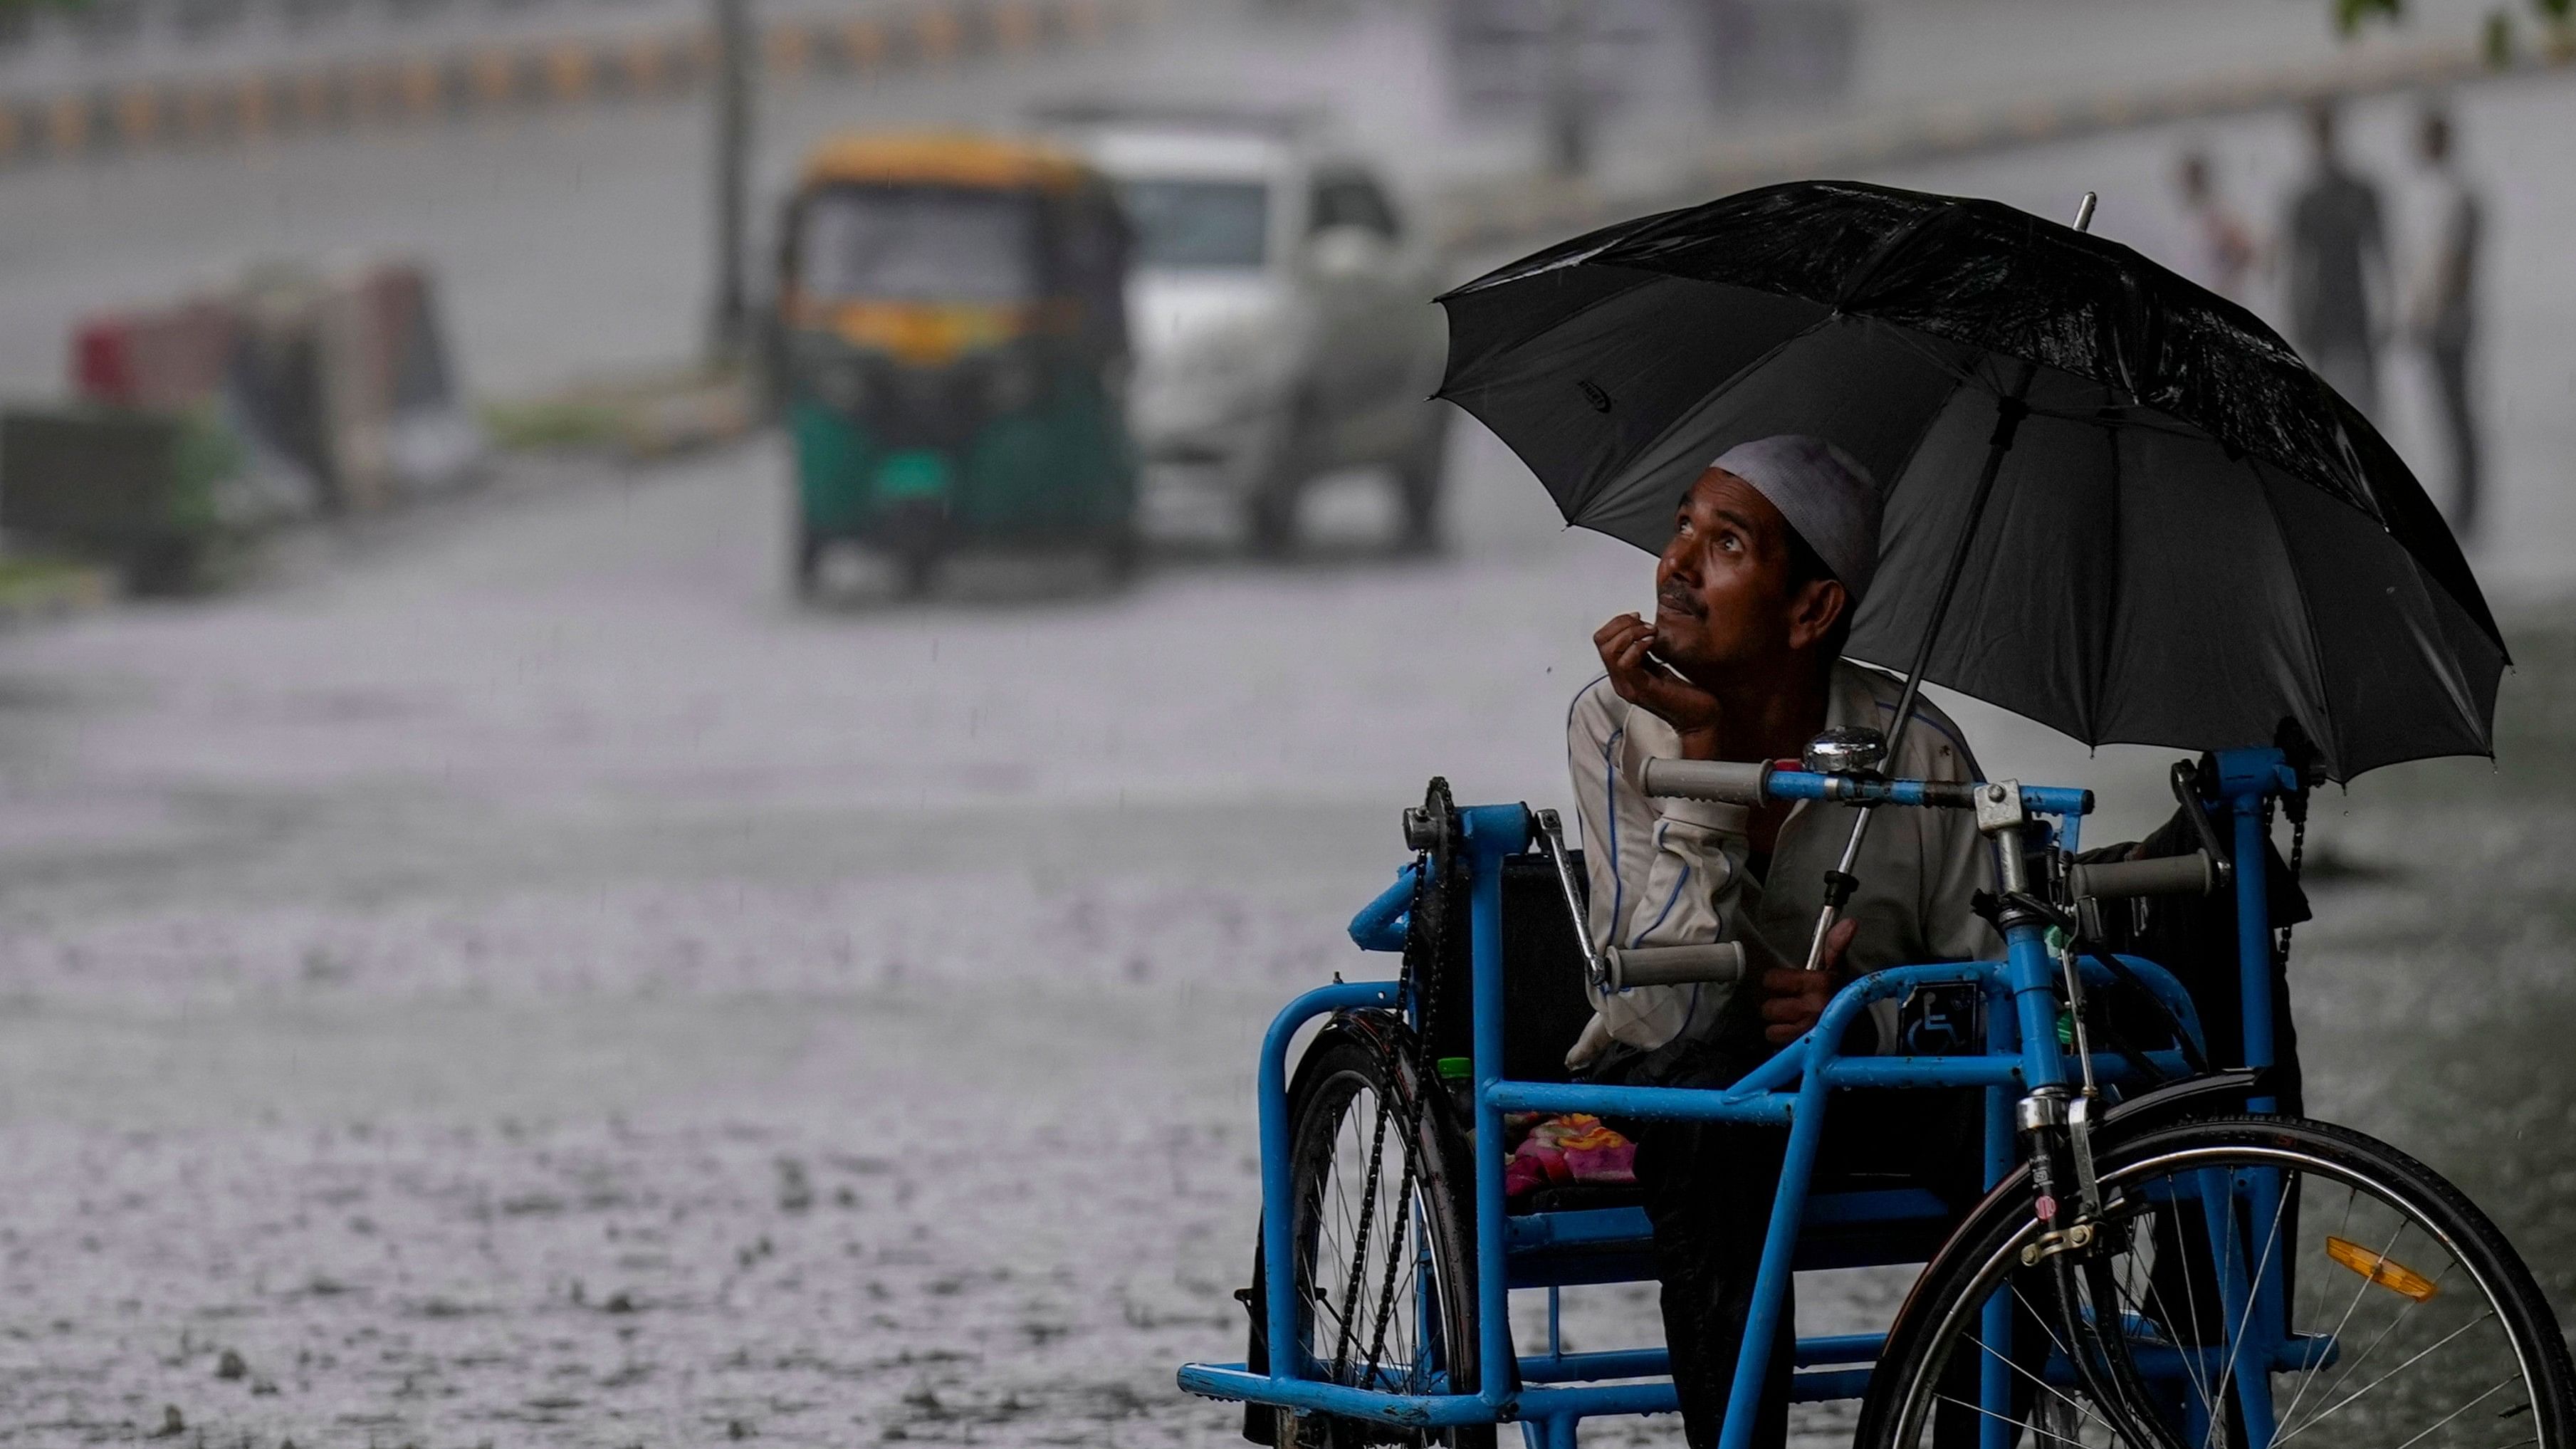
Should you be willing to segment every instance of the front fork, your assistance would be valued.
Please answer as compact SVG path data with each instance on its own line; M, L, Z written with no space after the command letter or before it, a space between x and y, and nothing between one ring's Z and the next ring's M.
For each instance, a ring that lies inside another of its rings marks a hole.
M2062 991L2074 1038L2070 1045L2082 1079L2071 1089L2059 1073L2033 1073L2034 1086L2016 1105L2015 1124L2030 1169L2034 1211L2043 1229L2020 1255L2023 1269L2046 1268L2054 1341L2112 1431L2135 1449L2188 1449L2166 1424L2132 1355L2108 1255L2125 1236L2117 1204L2104 1202L2095 1168L2092 1135L2093 1113L2100 1099L2092 1074L2090 1045L2082 1014L2081 979L2070 957L2060 953L2057 989ZM2032 953L2032 938L2050 922L2036 907L2023 838L2030 825L2016 782L1990 784L1977 798L1978 827L1995 843L2001 888L1997 923L2020 958ZM2057 1045L2057 1021L2040 1021L2056 998L2039 971L2015 972L2026 1046L2043 1058Z
M2110 1260L2125 1243L2127 1228L2119 1201L2103 1202L2093 1173L2087 1116L2093 1099L2052 1087L2035 1091L2017 1103L2016 1118L2031 1169L2035 1212L2043 1224L2043 1232L2021 1251L2022 1268L2045 1270L2049 1287L2047 1304L2055 1319L2053 1336L2090 1400L2118 1438L2136 1449L2189 1449L2168 1425L2130 1351L2125 1315Z

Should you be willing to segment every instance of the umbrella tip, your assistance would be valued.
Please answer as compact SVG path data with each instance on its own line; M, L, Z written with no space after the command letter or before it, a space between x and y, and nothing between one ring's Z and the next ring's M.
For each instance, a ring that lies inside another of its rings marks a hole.
M2072 228L2080 233L2088 232L2094 215L2098 198L2097 193L2087 190L2083 195L2079 203Z

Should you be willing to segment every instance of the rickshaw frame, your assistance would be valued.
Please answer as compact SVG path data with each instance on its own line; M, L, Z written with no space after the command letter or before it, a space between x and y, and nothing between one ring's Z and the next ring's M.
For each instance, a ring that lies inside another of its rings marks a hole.
M1802 1230L1831 1092L1838 1088L1979 1089L1985 1094L1984 1180L1990 1191L2009 1180L2020 1160L2014 1108L2038 1089L2066 1089L2074 1060L2059 1046L2060 966L2041 923L2006 916L2006 959L1890 968L1866 974L1835 993L1815 1027L1725 1090L1514 1081L1504 1077L1503 861L1535 848L1540 814L1518 804L1461 807L1456 816L1469 885L1473 1036L1474 1265L1480 1387L1475 1392L1399 1393L1317 1380L1299 1363L1290 1189L1289 1051L1302 1025L1338 1011L1413 1008L1402 982L1339 982L1303 993L1278 1014L1265 1034L1258 1076L1266 1375L1239 1364L1184 1364L1178 1386L1191 1393L1425 1430L1521 1421L1533 1449L1571 1449L1583 1417L1673 1412L1677 1408L1664 1349L1557 1353L1556 1292L1550 1287L1550 1353L1516 1356L1507 1313L1511 1249L1556 1239L1554 1218L1573 1234L1603 1230L1596 1213L1510 1213L1504 1187L1506 1111L1723 1121L1788 1127L1786 1150L1719 1446L1747 1449ZM2130 1102L2132 1110L2220 1088L2244 1091L2244 1110L2271 1115L2273 941L2264 869L2269 801L2304 787L2281 749L2250 748L2217 753L2215 801L2231 822L2236 910L2245 1070L2193 1080L2181 1051L2142 1053L2172 1085ZM2268 1257L2248 1275L2231 1213L2209 1212L2214 1260L2219 1263L2229 1354L2284 1369L2322 1367L2336 1356L2332 1339L2288 1334L2282 1264ZM1974 984L1988 1004L1985 1052L1959 1056L1844 1056L1841 1042L1856 1013L1924 986ZM1792 1362L1815 1367L1792 1376L1792 1399L1851 1399L1865 1391L1885 1334L1799 1338ZM2046 830L2070 856L2094 799L2089 790L2017 785L2020 828ZM1349 927L1362 950L1401 951L1415 868L1410 865ZM2199 1014L2178 978L2144 958L2120 956L2131 982L2150 991L2200 1047ZM2268 1373L2235 1378L2247 1449L2266 1449L2274 1426ZM1766 771L1765 792L1773 799L1854 799L1855 777ZM1878 808L1933 804L1925 782L1871 780L1867 792ZM2117 1085L2138 1075L2127 1057L2095 1054L2093 1080ZM1981 1398L2007 1401L2006 1363L1983 1361ZM2262 1181L2203 1185L2211 1206L2240 1191L2265 1204ZM1984 1449L2005 1449L2015 1425L1993 1416L1983 1420ZM2091 960L2080 963L2086 981L2107 985L2112 973ZM2170 1374L2193 1349L2168 1349ZM2009 1335L1990 1304L1988 1332Z

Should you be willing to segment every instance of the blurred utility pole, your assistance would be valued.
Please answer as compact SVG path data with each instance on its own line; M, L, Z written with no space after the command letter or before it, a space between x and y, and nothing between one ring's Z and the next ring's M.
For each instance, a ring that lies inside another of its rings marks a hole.
M757 49L747 0L713 0L715 36L714 118L715 298L709 338L709 360L719 365L741 361L749 340L745 253Z
M1547 53L1543 107L1548 166L1555 175L1572 177L1587 173L1591 159L1589 103L1581 65L1585 25L1585 0L1547 0Z

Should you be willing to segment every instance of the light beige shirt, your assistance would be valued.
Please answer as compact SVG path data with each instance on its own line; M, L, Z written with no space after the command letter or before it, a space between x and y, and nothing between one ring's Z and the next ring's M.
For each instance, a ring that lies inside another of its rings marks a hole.
M1823 900L1825 874L1838 864L1857 811L1851 806L1801 801L1783 824L1762 882L1746 872L1748 811L1738 806L1647 797L1640 786L1646 760L1679 756L1678 734L1663 720L1618 698L1604 678L1578 694L1568 720L1569 759L1590 887L1590 924L1595 947L1678 945L1753 938L1792 964L1803 964ZM2000 955L2001 938L1969 908L1973 892L1993 886L1992 852L1966 810L1880 807L1853 871L1859 883L1844 915L1861 923L1845 961L1854 970ZM1667 985L1593 994L1597 1014L1568 1060L1581 1066L1613 1039L1646 1050L1714 1030L1738 988ZM1902 777L1956 782L1981 776L1956 725L1925 700L1887 772ZM1902 682L1875 669L1838 661L1828 702L1827 727L1890 726ZM1894 1044L1896 1003L1878 1007L1881 1043Z

